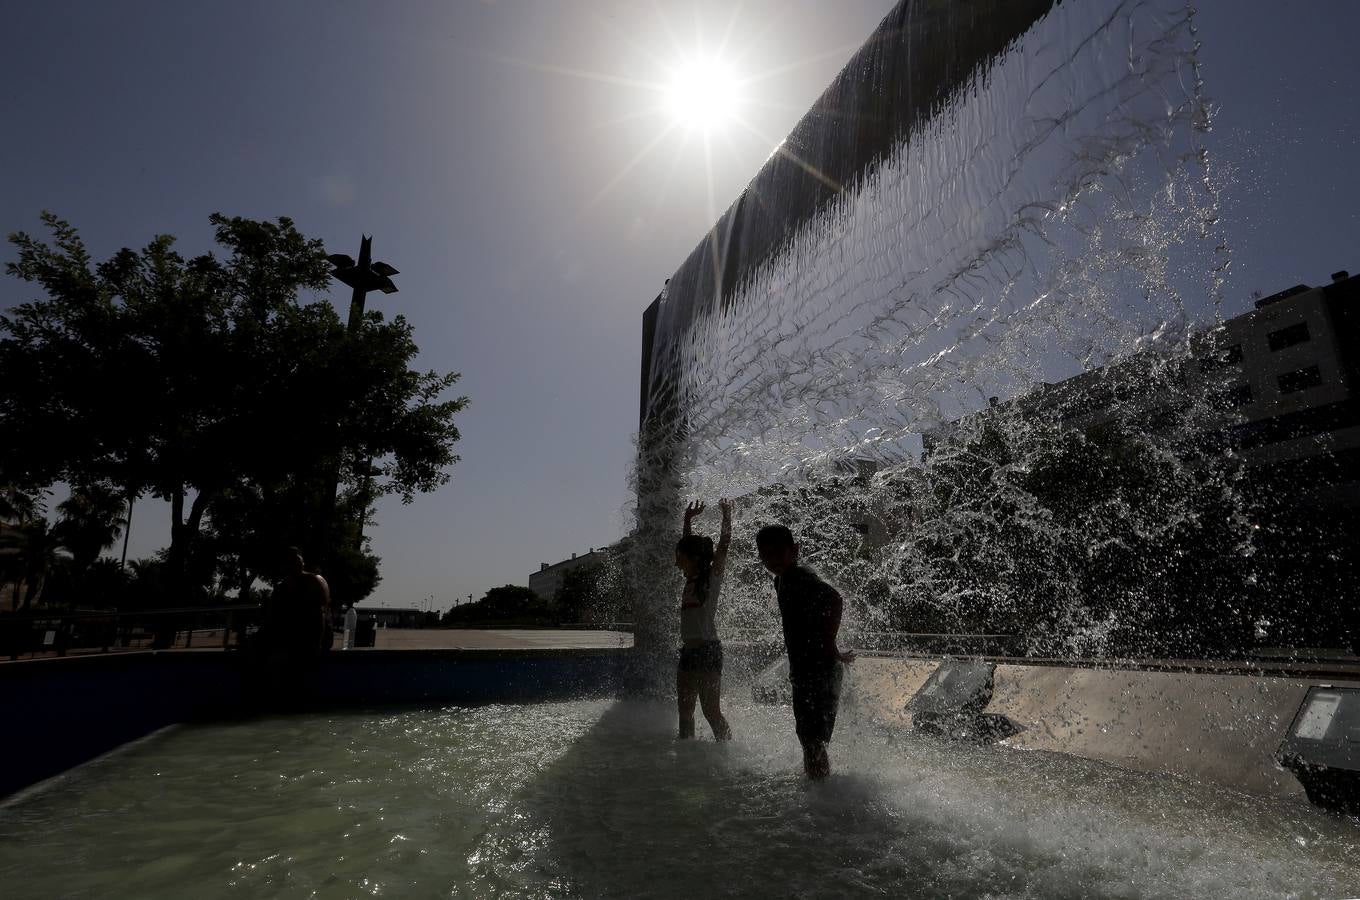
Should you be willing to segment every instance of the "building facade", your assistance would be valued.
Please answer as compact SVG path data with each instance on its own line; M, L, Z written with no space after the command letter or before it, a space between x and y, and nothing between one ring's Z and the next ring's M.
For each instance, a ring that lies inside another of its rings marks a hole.
M1300 285L1256 301L1254 309L1192 337L1189 359L1172 359L1149 351L1038 389L977 414L983 416L1003 411L1052 415L1070 427L1088 429L1117 418L1155 434L1166 422L1177 421L1191 403L1208 399L1205 416L1197 422L1202 437L1238 452L1252 465L1300 467L1312 471L1334 501L1360 506L1360 277L1335 272L1330 283L1319 287ZM974 416L938 427L922 436L926 454L951 440Z
M553 564L541 563L539 570L529 576L528 587L544 600L553 600L565 574L573 570L593 565L604 565L609 559L608 547L596 548L592 547L584 554L572 554L571 558Z
M1206 336L1209 352L1202 354L1188 375L1221 400L1221 408L1235 412L1237 420L1225 425L1231 443L1255 463L1273 464L1302 461L1326 455L1353 467L1360 441L1360 279L1338 271L1330 284L1320 287L1299 285L1258 301L1254 310L1229 320Z

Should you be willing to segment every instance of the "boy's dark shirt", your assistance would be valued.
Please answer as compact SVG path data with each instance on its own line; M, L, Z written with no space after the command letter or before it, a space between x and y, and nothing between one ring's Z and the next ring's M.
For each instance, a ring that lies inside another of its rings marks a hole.
M826 675L833 671L838 661L835 646L835 630L838 626L842 611L842 599L835 589L821 580L813 571L800 566L795 566L776 579L776 588L791 676L795 678Z

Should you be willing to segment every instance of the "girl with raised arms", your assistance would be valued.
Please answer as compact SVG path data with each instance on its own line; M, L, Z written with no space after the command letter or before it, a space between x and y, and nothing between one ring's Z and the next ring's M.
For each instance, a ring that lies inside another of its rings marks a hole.
M731 730L720 709L720 700L723 651L716 627L716 614L730 542L732 502L723 498L719 503L722 514L720 535L716 548L711 538L692 533L692 521L704 512L705 504L697 501L690 504L684 514L683 535L677 544L675 563L686 579L681 602L681 645L677 675L677 698L679 717L679 739L693 738L695 729L694 708L697 699L716 739L722 741L731 739Z

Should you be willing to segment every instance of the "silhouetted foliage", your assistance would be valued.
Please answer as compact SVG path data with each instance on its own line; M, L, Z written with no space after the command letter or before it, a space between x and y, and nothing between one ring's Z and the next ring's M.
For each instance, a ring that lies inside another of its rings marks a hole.
M909 476L899 517L910 523L897 625L911 631L1023 634L1032 652L1064 654L1232 654L1251 644L1252 628L1246 560L1250 554L1251 530L1241 508L1231 466L1213 465L1167 448L1164 441L1114 422L1082 431L1031 418L1020 427L988 424Z
M564 573L554 598L554 603L562 622L598 625L620 621L624 614L625 600L621 589L616 566L597 563L572 569Z
M440 622L446 626L490 627L501 626L552 625L557 623L557 610L552 602L541 598L526 586L506 585L489 590L484 597L473 603L453 607L445 613Z
M42 493L29 492L13 485L0 486L0 523L16 523L39 517L46 513L45 499Z
M300 295L327 287L329 268L321 242L304 237L286 217L270 222L212 215L220 256L182 257L170 236L158 236L140 251L125 249L95 264L72 225L44 213L50 243L21 232L9 236L19 255L6 272L41 289L43 296L0 315L0 424L8 438L0 444L0 481L30 491L55 484L110 485L122 499L148 494L171 503L171 541L165 560L167 588L185 602L225 587L244 591L263 569L264 545L302 545L310 559L355 580L335 587L353 597L376 584L376 563L335 518L361 518L371 500L391 492L408 501L447 482L459 433L452 420L467 399L440 400L459 376L410 369L417 351L408 322L370 311L357 334L349 334L329 301L300 302ZM367 474L374 477L358 505L333 504L328 493L337 476L349 499ZM216 515L215 542L203 534Z
M19 612L27 610L39 597L46 606L108 606L114 593L121 596L121 584L98 565L100 553L113 544L123 528L123 503L107 485L96 484L77 487L56 508L59 517L52 523L47 518L46 492L30 495L8 492L8 500L0 509L0 521L7 520L0 528L0 582L13 586Z
M1341 647L1360 648L1360 612L1354 600L1354 589L1360 570L1360 556L1356 551L1356 535L1360 534L1360 513L1339 502L1329 506L1318 495L1329 493L1328 485L1337 481L1334 475L1292 462L1253 472L1251 516L1255 533L1255 553L1250 570L1263 629L1274 646Z
M26 520L0 530L0 550L7 551L0 558L3 562L5 580L14 586L15 595L18 600L17 612L28 610L47 584L49 577L68 557L64 553L58 532L43 516Z
M126 502L116 489L106 484L94 483L74 488L67 499L58 504L57 510L61 517L55 526L62 544L71 552L73 566L78 574L88 570L105 550L111 547L123 532Z
M129 582L128 594L136 606L143 608L164 608L178 605L173 586L169 577L165 550L152 557L128 561Z

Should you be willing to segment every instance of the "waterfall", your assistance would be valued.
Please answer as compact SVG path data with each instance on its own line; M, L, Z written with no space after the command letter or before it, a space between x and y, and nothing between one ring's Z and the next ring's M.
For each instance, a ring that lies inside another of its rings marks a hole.
M1193 10L1180 0L1094 0L1090 2L904 2L896 7L673 276L647 316L634 569L643 652L674 643L672 547L683 497L740 497L733 565L719 622L730 633L757 634L776 628L768 583L755 561L750 537L760 525L782 520L802 538L805 557L846 590L850 628L862 631L1030 627L1028 649L1086 650L1147 627L1148 615L1173 603L1155 582L1186 588L1172 556L1210 514L1223 523L1215 549L1226 564L1248 550L1232 467L1188 451L1205 404L1177 387L1196 330L1217 321L1226 251L1217 232L1216 197L1201 139L1210 122L1200 83ZM1100 465L1120 474L1082 502L1062 482ZM1108 423L1076 433L1060 421L1099 393ZM1074 376L1062 403L1031 400ZM1123 567L1102 580L1089 571ZM1134 385L1111 387L1113 372Z

